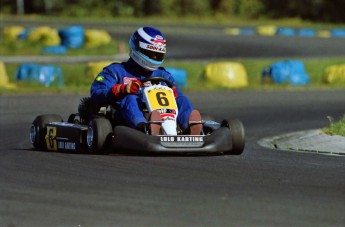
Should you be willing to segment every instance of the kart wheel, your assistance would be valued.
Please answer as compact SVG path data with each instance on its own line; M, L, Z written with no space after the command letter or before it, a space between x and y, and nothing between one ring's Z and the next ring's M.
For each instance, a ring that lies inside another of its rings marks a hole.
M30 132L29 137L30 135L30 141L36 149L41 150L46 150L47 148L45 137L47 132L46 131L46 124L50 123L51 122L62 122L63 120L61 116L56 114L47 114L45 115L41 115L36 117L32 124L30 128Z
M230 128L232 140L232 150L228 153L231 154L238 155L242 154L243 151L245 146L245 133L244 128L242 122L236 119L235 119L228 121L228 127Z
M87 145L89 153L97 154L98 153L104 153L107 149L111 143L111 137L113 132L112 127L112 126L109 120L105 118L97 118L92 120L89 124L87 134Z

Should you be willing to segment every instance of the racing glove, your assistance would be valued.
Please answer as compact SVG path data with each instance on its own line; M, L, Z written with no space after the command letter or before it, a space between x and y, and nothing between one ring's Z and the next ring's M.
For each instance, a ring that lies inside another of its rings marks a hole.
M142 85L142 83L138 80L132 80L127 84L115 84L112 89L112 91L116 98L121 98L128 94L136 94L139 90Z

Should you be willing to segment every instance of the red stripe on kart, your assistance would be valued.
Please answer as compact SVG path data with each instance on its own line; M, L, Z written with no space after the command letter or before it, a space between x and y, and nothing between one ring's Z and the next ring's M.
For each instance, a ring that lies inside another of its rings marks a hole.
M168 117L175 118L175 114L163 113L165 114L161 114L162 119L163 118Z

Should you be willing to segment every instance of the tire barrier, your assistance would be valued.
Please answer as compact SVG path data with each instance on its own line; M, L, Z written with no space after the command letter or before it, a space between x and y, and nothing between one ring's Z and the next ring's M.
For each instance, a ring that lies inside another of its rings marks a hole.
M18 81L39 82L38 83L42 84L47 87L55 86L58 87L63 87L64 85L64 77L61 68L56 66L50 65L46 65L32 64L26 63L28 64L23 64L19 66L16 73L15 78Z
M345 29L335 29L331 30L331 35L332 37L345 38Z
M11 26L3 28L4 39L6 40L15 41L19 39L26 40L37 43L41 43L47 46L42 49L42 53L47 54L66 54L68 48L72 48L72 49L84 47L89 48L95 48L100 46L106 44L110 43L112 39L110 35L106 30L92 29L85 29L81 26L72 26L65 28L59 30L51 28L47 26L42 26L34 28L26 28L19 26Z
M111 38L110 34L106 31L105 30L91 29L86 29L85 32L84 37L85 35L85 47L88 48L94 48L102 45L107 44L111 42Z
M334 38L345 38L345 28L327 29L300 28L282 27L278 27L274 25L264 25L253 28L243 27L235 27L223 29L225 33L232 36L243 35L252 35L271 36L294 37L292 36L307 37L312 37L329 38L333 37Z
M301 28L303 29L299 29L297 32L298 36L305 37L315 37L317 34L315 30L316 29L308 28Z
M172 76L174 78L175 82L178 87L182 87L186 88L187 86L187 71L183 69L176 68L170 67L164 67Z
M331 32L328 30L318 30L316 35L319 37L324 38L330 38L331 36Z
M295 60L286 60L288 61L284 61L276 62L265 68L262 73L262 82L265 84L280 84L301 85L305 85L309 84L310 80L310 78L305 69L304 64L303 62Z
M92 82L103 69L105 67L115 62L113 61L100 61L98 62L91 62L87 63L87 65L85 71L86 76L89 81Z
M2 62L0 62L0 88L2 87L8 89L12 89L16 88L16 85L12 83L9 82L9 78L6 70L5 64Z
M278 28L276 32L276 35L281 36L295 36L297 34L295 30L296 29L290 28L280 27L282 28Z
M83 47L84 43L84 30L83 26L72 26L62 29L60 29L58 33L61 38L61 44L66 47L69 48L76 49L74 48L79 48Z
M263 36L274 36L276 33L277 27L273 25L265 25L257 27L257 34Z
M25 28L21 26L11 26L9 27L5 27L3 30L3 35L5 40L13 41L17 40L20 36L25 30Z
M27 38L30 42L41 43L48 46L52 46L59 45L61 41L60 37L57 30L55 29L53 29L47 26L42 26L34 29L29 33Z
M225 32L226 33L230 35L244 35L249 36L254 35L256 34L256 30L252 28L228 28L230 29L226 29Z
M241 63L233 62L214 62L216 63L211 63L207 64L204 70L203 79L208 83L212 84L219 85L226 88L239 88L248 86L248 80L247 73L245 68Z
M334 83L340 84L344 84L345 82L345 64L341 64L339 65L332 65L326 68L323 75L322 80L323 83L330 84L336 84Z
M303 86L310 84L310 78L305 69L303 62L295 60L287 60L273 63L263 69L261 76L262 84L293 85ZM248 82L246 70L242 64L233 62L214 62L206 65L203 72L202 77L207 83L229 88L239 88L248 86ZM27 63L19 66L15 74L15 81L24 81L33 82L37 82L49 87L53 86L60 87L64 86L64 77L61 68L53 65L40 65ZM338 85L345 84L345 64L329 65L324 71L320 82L327 84L336 84ZM85 73L87 81L91 83L94 79L105 66L114 63L114 61L103 61L99 62L89 62L86 67ZM177 86L187 88L187 70L170 67L164 67L174 78ZM0 88L11 89L15 89L18 85L10 82L4 62L0 62Z

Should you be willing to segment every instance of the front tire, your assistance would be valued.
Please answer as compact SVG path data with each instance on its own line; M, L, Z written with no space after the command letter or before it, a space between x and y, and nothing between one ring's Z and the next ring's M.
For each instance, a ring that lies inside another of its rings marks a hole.
M30 131L30 141L36 149L41 150L46 150L47 146L45 137L47 132L46 126L48 123L55 122L63 122L63 120L61 116L56 114L47 114L45 115L40 115L36 117L31 126Z
M243 125L241 121L236 119L233 119L228 122L224 121L221 125L229 127L231 133L232 147L231 151L227 152L227 154L231 154L238 155L242 154L245 146L245 131Z
M87 145L89 153L95 154L99 153L103 153L104 154L105 152L109 147L111 143L111 139L113 131L112 126L109 120L105 118L98 118L91 120L88 127L87 136Z

